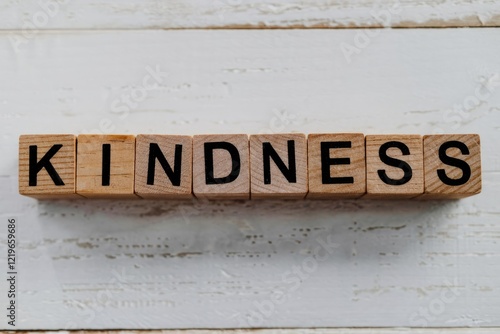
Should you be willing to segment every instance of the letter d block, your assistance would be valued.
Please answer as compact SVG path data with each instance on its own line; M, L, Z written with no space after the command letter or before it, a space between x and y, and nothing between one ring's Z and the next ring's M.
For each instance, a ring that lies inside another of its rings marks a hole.
M250 136L251 183L251 195L252 199L263 199L267 198L282 199L302 199L306 196L308 189L307 160L307 142L304 134L287 134L255 135Z
M64 198L78 198L75 188L76 136L72 135L22 135L19 139L19 192L23 195L41 199Z
M367 183L367 193L363 198L376 199L397 199L412 198L422 194L424 189L423 164L423 143L421 135L368 135L365 137L366 145Z
M480 137L476 134L446 134L444 135L432 135L424 136L424 147L425 193L419 198L426 199L456 199L475 195L481 192L481 166Z
M89 198L138 198L134 193L135 136L131 135L78 135L77 163L77 193L82 196Z
M136 140L135 192L139 196L143 198L160 199L187 199L192 198L192 136L168 135L137 135Z
M250 192L249 157L249 150L248 135L244 134L228 135L218 135L195 135L193 138L193 191L195 196L199 198L216 199L249 199Z

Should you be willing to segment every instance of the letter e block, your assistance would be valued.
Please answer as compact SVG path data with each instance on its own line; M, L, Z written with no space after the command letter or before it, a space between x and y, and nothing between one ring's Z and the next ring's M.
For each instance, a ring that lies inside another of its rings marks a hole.
M76 136L64 134L58 135L21 135L19 139L19 193L23 195L41 199L72 198L78 198L75 187L76 183L75 173L76 151Z
M367 193L364 198L383 199L395 199L412 198L422 194L424 189L423 166L423 143L421 135L368 135L365 137L366 143L367 187Z
M305 134L264 134L260 135L250 135L250 142L251 186L251 199L279 198L286 199L301 199L306 196L308 189L307 162L307 143Z
M316 199L347 199L358 198L362 196L366 193L365 144L365 138L363 134L357 133L348 133L344 134L311 134L307 137L308 143L308 162L309 190L307 198Z
M192 136L170 135L150 135L140 134L136 138L135 193L142 198L155 199L187 199L192 198Z
M480 136L476 134L446 134L442 135L430 135L424 136L424 159L425 181L425 189L424 194L419 198L426 199L456 199L471 196L480 193L482 188L481 167Z
M79 135L77 141L77 193L82 196L89 198L138 198L134 193L135 136L131 135Z
M249 199L250 190L249 181L250 177L249 172L249 150L248 135L244 134L227 135L219 134L214 135L195 135L193 138L193 191L195 196L199 198L216 199Z

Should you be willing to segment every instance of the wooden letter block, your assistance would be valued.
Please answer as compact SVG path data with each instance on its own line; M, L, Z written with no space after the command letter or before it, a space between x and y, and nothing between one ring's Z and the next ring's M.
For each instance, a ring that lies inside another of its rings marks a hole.
M425 189L424 194L419 198L426 199L456 199L475 195L481 192L482 183L481 180L481 166L480 137L476 134L446 134L444 135L430 135L424 136L424 155L425 177Z
M341 199L358 198L362 196L366 193L366 183L365 138L363 134L355 133L350 134L310 134L307 139L308 143L308 162L309 190L307 198L316 199Z
M291 199L301 199L306 196L308 189L307 162L307 143L305 134L274 134L266 135L250 135L250 142L251 187L251 195L252 199L276 198Z
M143 135L136 136L135 192L137 195L143 198L160 199L187 199L192 198L192 136L168 135Z
M219 134L215 135L195 135L193 138L193 191L195 196L199 198L216 199L249 199L250 192L249 179L249 150L248 135L244 134L226 135Z
M424 189L423 164L423 144L421 135L366 135L367 190L366 198L397 199L412 198L422 194Z
M75 187L76 183L75 171L76 153L76 136L62 134L60 135L22 135L19 139L19 190L20 194L41 199L64 198L78 198Z
M137 198L134 193L135 138L133 135L79 135L77 140L78 144L77 153L77 193L88 198Z

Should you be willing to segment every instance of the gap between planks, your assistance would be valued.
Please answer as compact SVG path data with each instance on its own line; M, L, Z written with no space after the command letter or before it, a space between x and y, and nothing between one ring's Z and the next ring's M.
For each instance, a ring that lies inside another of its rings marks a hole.
M36 35L55 33L68 33L77 32L88 33L111 32L136 32L159 31L208 31L212 30L217 31L239 31L252 30L256 31L277 30L308 30L312 31L317 30L363 30L368 29L393 30L430 30L437 29L441 30L462 29L500 28L500 17L499 23L490 25L466 25L462 26L446 25L435 25L395 26L387 27L374 25L370 26L308 26L304 25L278 26L242 25L229 25L198 27L158 27L136 28L100 28L96 29L82 28L73 28L69 29L65 28L41 29L36 32ZM0 29L0 35L4 34L23 33L24 29Z
M436 328L430 327L428 328L309 328L271 329L216 329L212 330L208 329L159 330L83 330L61 331L16 331L16 334L61 334L65 333L78 334L90 333L95 334L183 334L187 333L192 334L432 334L488 334L499 333L500 327L482 328Z

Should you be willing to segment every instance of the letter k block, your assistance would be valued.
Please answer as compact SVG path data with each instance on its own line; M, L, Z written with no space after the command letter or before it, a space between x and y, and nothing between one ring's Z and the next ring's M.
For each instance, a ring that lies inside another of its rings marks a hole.
M76 136L64 134L58 135L22 135L19 139L19 192L23 195L40 199L75 198L79 197L76 193Z

